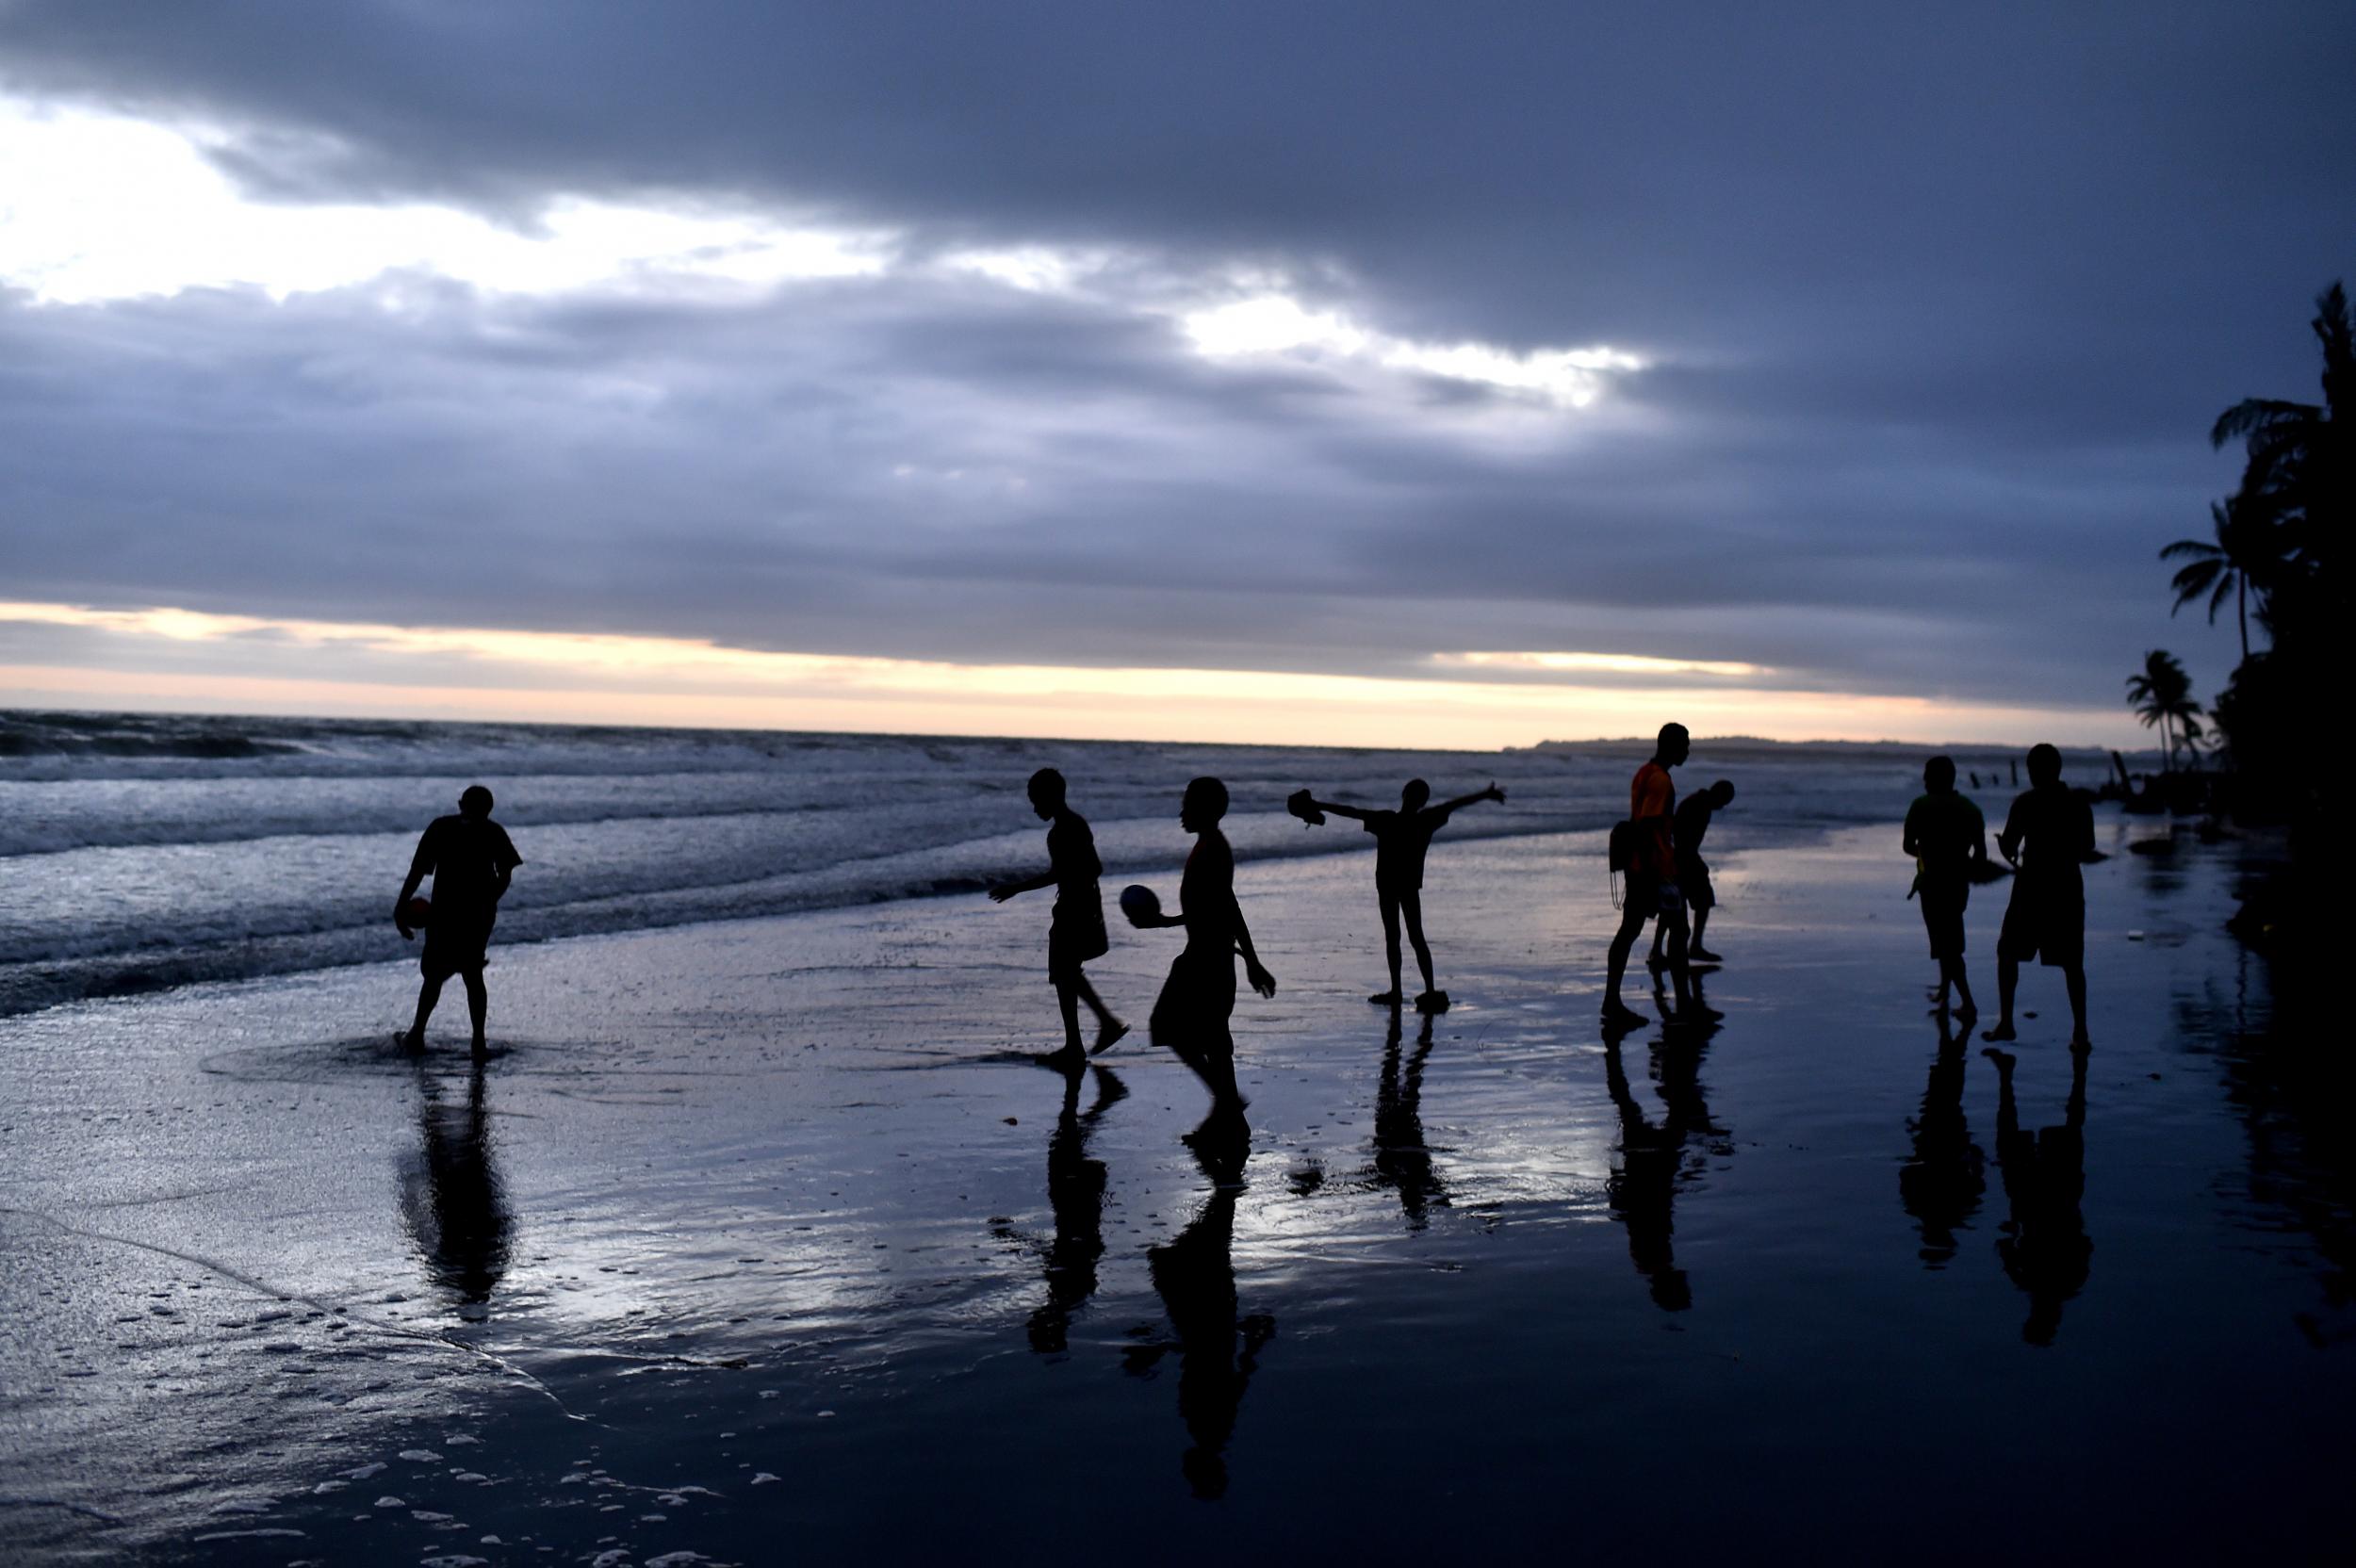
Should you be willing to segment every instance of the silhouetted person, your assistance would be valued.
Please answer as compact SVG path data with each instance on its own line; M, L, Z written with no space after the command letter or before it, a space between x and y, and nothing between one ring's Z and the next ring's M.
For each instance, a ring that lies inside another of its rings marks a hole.
M458 813L436 818L422 834L395 907L396 923L405 940L414 937L408 906L427 874L434 876L432 906L421 960L423 979L412 1027L402 1040L407 1050L423 1051L425 1027L449 976L462 976L469 1009L472 1049L479 1056L484 1052L487 1000L483 972L499 904L521 860L504 828L491 819L494 798L489 789L475 784L461 793Z
M1939 965L1938 1006L1944 1013L1951 985L1960 1004L1956 1019L1967 1036L1977 1015L1966 971L1964 917L1974 872L1987 861L1985 819L1977 805L1955 789L1955 765L1951 758L1939 755L1927 760L1923 772L1925 792L1909 806L1903 828L1903 850L1918 861L1912 892L1919 899L1932 956Z
M1673 1261L1673 1212L1675 1196L1688 1167L1686 1145L1689 1136L1724 1139L1725 1133L1712 1125L1699 1082L1700 1047L1695 1043L1663 1042L1658 1058L1664 1112L1661 1125L1653 1125L1633 1095L1623 1064L1618 1035L1605 1036L1607 1087L1621 1120L1620 1163L1608 1179L1607 1200L1627 1229L1631 1262L1646 1280L1653 1301L1665 1311L1684 1311L1692 1305L1691 1282Z
M419 1247L434 1283L457 1297L462 1318L481 1322L490 1297L504 1275L509 1259L512 1218L493 1161L483 1065L477 1061L470 1072L465 1103L446 1103L438 1084L420 1068L419 1152L402 1176L404 1217Z
M1416 777L1406 782L1398 810L1364 808L1317 800L1304 789L1288 801L1289 808L1314 825L1321 825L1325 813L1358 820L1377 841L1376 884L1385 939L1390 988L1368 998L1373 1004L1398 1006L1402 1003L1400 929L1402 917L1425 986L1415 1004L1421 1011L1446 1011L1448 995L1436 988L1432 963L1422 927L1420 898L1426 855L1432 837L1456 810L1484 801L1504 801L1504 792L1493 782L1483 790L1431 807L1429 784Z
M1233 853L1219 825L1229 806L1227 790L1217 777L1192 779L1182 797L1181 825L1198 836L1181 880L1181 909L1131 919L1140 929L1185 926L1186 944L1172 965L1150 1019L1153 1041L1174 1052L1194 1070L1213 1094L1215 1114L1239 1114L1245 1103L1235 1082L1230 1021L1235 997L1235 956L1242 954L1250 985L1263 997L1273 996L1277 982L1259 961L1235 893Z
M1035 877L990 888L989 897L1001 904L1023 892L1053 886L1057 889L1049 939L1049 978L1056 992L1066 1035L1065 1054L1075 1059L1083 1055L1078 1010L1084 1001L1098 1020L1098 1034L1090 1054L1103 1052L1127 1033L1127 1026L1110 1013L1083 972L1085 962L1107 953L1109 945L1098 882L1102 870L1088 823L1066 804L1066 782L1057 769L1042 767L1028 781L1028 796L1036 815L1051 824L1047 836L1050 869Z
M1448 1205L1445 1185L1427 1144L1419 1108L1423 1070L1433 1045L1433 1017L1429 1013L1423 1017L1413 1054L1403 1056L1400 1015L1395 1010L1390 1014L1373 1120L1373 1178L1376 1184L1397 1191L1409 1230L1425 1229L1429 1207Z
M1956 1232L1976 1213L1985 1186L1985 1155L1972 1140L1963 1103L1968 1030L1959 1036L1950 1031L1948 1017L1943 1010L1938 1015L1939 1043L1918 1116L1907 1123L1913 1148L1898 1177L1903 1206L1917 1221L1922 1242L1919 1255L1928 1268L1938 1269L1954 1257L1957 1247Z
M1105 1250L1101 1225L1108 1184L1105 1165L1088 1156L1088 1139L1105 1111L1126 1096L1126 1088L1108 1069L1095 1067L1096 1101L1085 1115L1078 1112L1079 1089L1088 1070L1082 1058L1068 1058L1060 1064L1065 1085L1062 1107L1047 1146L1047 1188L1055 1227L1053 1238L1040 1250L1048 1298L1029 1316L1028 1338L1034 1352L1057 1355L1067 1350L1071 1319L1097 1290L1099 1263ZM1011 1229L1001 1227L1000 1235L1013 1240Z
M1996 843L2018 872L1999 938L1999 1022L1982 1037L1994 1042L2015 1040L2014 1006L2020 963L2031 958L2062 970L2073 1020L2072 1050L2089 1050L2084 965L2085 898L2081 863L2095 857L2090 808L2060 781L2061 757L2055 746L2039 743L2027 753L2031 788L2016 797Z
M1228 1483L1225 1452L1238 1419L1240 1405L1263 1348L1275 1333L1274 1319L1265 1315L1241 1317L1232 1258L1234 1220L1247 1149L1233 1128L1215 1112L1188 1140L1213 1188L1202 1210L1174 1239L1148 1250L1150 1276L1175 1332L1180 1362L1178 1403L1191 1443L1180 1464L1196 1496L1210 1499L1224 1495ZM1127 1369L1142 1375L1158 1361L1169 1347L1140 1347L1126 1353Z
M2089 1276L2093 1245L2085 1229L2083 1215L2086 1053L2072 1054L2072 1079L2063 1125L2027 1134L2020 1127L2013 1081L2015 1059L2010 1053L1989 1048L1983 1053L1996 1063L2000 1083L1997 1144L2001 1174L2010 1211L1996 1247L2005 1273L2030 1298L2030 1311L2021 1330L2024 1341L2049 1347L2056 1337L2065 1304L2084 1287Z
M1721 956L1708 950L1702 941L1709 916L1716 902L1708 866L1699 852L1715 812L1730 804L1736 792L1731 782L1722 779L1677 805L1673 819L1673 841L1677 862L1677 880L1692 916L1688 956L1690 962L1722 962ZM1648 966L1657 972L1665 962L1662 950L1667 932L1665 924L1656 923L1654 945Z
M1623 1004L1620 988L1630 953L1647 920L1658 918L1667 932L1666 957L1677 995L1677 1018L1682 1021L1706 1021L1721 1016L1692 999L1685 903L1677 879L1677 861L1674 842L1675 788L1668 772L1690 756L1690 737L1684 726L1673 723L1661 727L1654 756L1638 770L1631 782L1627 889L1621 923L1609 948L1607 991L1601 1020L1606 1030L1638 1027L1650 1021Z

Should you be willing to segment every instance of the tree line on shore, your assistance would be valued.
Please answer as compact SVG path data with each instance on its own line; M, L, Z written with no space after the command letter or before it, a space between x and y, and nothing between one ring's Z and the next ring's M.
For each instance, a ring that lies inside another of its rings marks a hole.
M2246 461L2235 492L2211 506L2211 537L2180 539L2160 549L2161 560L2181 563L2171 580L2176 610L2203 602L2212 626L2230 601L2241 654L2227 684L2204 714L2181 662L2166 650L2152 649L2127 683L2127 698L2146 726L2159 729L2168 774L2176 775L2179 750L2197 762L2203 740L2212 741L2223 765L2208 797L2242 821L2301 824L2320 812L2320 771L2304 752L2302 731L2317 712L2336 624L2344 627L2345 593L2335 558L2356 499L2356 349L2345 288L2336 281L2318 298L2312 326L2323 357L2319 402L2249 397L2221 412L2210 431L2213 447L2240 442ZM2265 645L2252 646L2253 619Z

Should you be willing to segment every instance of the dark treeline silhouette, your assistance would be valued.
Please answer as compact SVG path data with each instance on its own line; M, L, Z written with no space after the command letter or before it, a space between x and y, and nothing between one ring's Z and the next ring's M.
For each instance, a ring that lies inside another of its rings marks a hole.
M2211 508L2211 539L2180 539L2160 551L2164 559L2183 561L2172 581L2178 607L2205 600L2211 622L2232 596L2242 658L2212 709L2229 768L2223 801L2244 822L2289 822L2296 836L2321 832L2323 772L2308 762L2308 736L2317 715L2331 710L2348 624L2345 565L2338 561L2356 506L2356 342L2344 286L2334 282L2318 299L2311 327L2321 353L2320 400L2311 402L2261 397L2245 399L2221 413L2210 433L2213 446L2241 445L2245 465L2234 493ZM2297 898L2297 880L2284 879L2261 893L2262 902ZM2260 919L2248 923L2297 932L2310 923ZM2254 618L2267 645L2253 648L2249 629Z

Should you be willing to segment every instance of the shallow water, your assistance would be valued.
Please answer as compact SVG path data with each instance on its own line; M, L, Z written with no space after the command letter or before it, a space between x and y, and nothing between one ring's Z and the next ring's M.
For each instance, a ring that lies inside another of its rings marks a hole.
M1601 1041L1592 1025L1605 923L1588 838L1440 844L1428 900L1453 1012L1394 1036L1362 998L1378 973L1365 857L1245 865L1241 893L1283 991L1237 1011L1253 1135L1238 1173L1180 1141L1203 1110L1192 1079L1134 1037L1076 1081L1034 1063L1053 1016L1038 965L1045 909L941 900L502 950L492 971L501 1052L477 1075L445 1037L423 1066L390 1051L408 972L383 965L48 1011L0 1023L7 1339L0 1527L32 1552L190 1560L734 1560L978 1552L1045 1560L1632 1551L1945 1560L2336 1551L2351 1376L2345 1085L2260 966L2223 938L2229 851L2119 856L2088 873L2095 1053L2073 1153L2059 984L2033 969L2014 1087L2021 1141L2000 1127L1995 1067L1924 1014L1922 933L1886 830L1722 857L1714 1036ZM1173 945L1126 932L1096 973L1114 1005L1140 1015ZM1982 987L2002 893L1971 916Z
M528 867L501 906L504 943L863 904L967 890L1035 869L1041 853L1023 782L1040 765L1063 769L1114 873L1159 863L1180 788L1197 773L1224 776L1235 794L1228 833L1252 857L1336 853L1366 841L1347 824L1311 834L1284 813L1284 796L1311 783L1329 798L1387 806L1409 776L1427 775L1444 798L1502 780L1511 799L1464 811L1449 827L1454 837L1517 836L1604 827L1625 813L1628 746L1493 754L283 719L0 713L0 1016L74 1000L402 956L387 914L420 830L471 782L487 782ZM1716 743L1697 766L1731 768L1743 777L1742 807L1718 830L1724 841L1781 842L1900 812L1918 787L1919 750ZM1959 762L1987 772L1991 809L2009 760L1966 751ZM2077 774L2099 778L2107 760L2087 755Z

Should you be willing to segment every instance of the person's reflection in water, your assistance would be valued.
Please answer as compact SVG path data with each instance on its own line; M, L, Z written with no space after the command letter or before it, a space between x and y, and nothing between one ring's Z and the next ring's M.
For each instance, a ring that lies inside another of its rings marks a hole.
M1225 1452L1261 1350L1276 1331L1271 1315L1240 1316L1231 1252L1235 1205L1244 1185L1242 1175L1250 1136L1235 1119L1214 1113L1186 1140L1214 1188L1201 1212L1175 1238L1148 1251L1151 1277L1174 1331L1180 1362L1178 1402L1191 1442L1180 1465L1196 1497L1222 1497L1229 1484ZM1149 1372L1171 1346L1135 1347L1126 1355L1127 1369L1135 1375Z
M1976 1214L1985 1187L1985 1155L1972 1140L1963 1103L1969 1024L1961 1037L1954 1033L1944 1008L1938 1013L1939 1051L1931 1068L1919 1116L1908 1123L1913 1152L1899 1172L1901 1202L1921 1229L1921 1257L1926 1267L1938 1270L1953 1258L1958 1246L1955 1233Z
M1072 1318L1097 1290L1099 1263L1105 1250L1101 1226L1109 1180L1104 1163L1088 1156L1088 1141L1104 1112L1127 1096L1126 1088L1115 1073L1102 1066L1093 1068L1094 1102L1085 1115L1078 1110L1081 1086L1091 1071L1083 1062L1059 1062L1065 1086L1062 1108L1047 1146L1047 1189L1055 1225L1054 1237L1039 1249L1047 1296L1027 1321L1030 1348L1042 1355L1066 1352ZM1015 1239L1009 1227L998 1231L1004 1239Z
M1390 1014L1373 1121L1373 1178L1377 1184L1396 1190L1409 1229L1423 1230L1430 1206L1447 1207L1449 1200L1426 1141L1419 1105L1424 1066L1433 1047L1433 1015L1423 1014L1413 1055L1403 1054L1401 1012L1394 1006Z
M483 1321L491 1295L506 1273L513 1221L493 1159L483 1063L477 1061L471 1070L463 1104L446 1099L441 1082L421 1064L417 1070L421 1092L418 1112L419 1150L402 1173L402 1211L434 1283L457 1297L462 1319Z
M1666 1034L1657 1046L1654 1063L1663 1111L1661 1122L1654 1126L1634 1096L1624 1067L1618 1035L1606 1035L1607 1088L1621 1117L1620 1162L1608 1180L1607 1196L1615 1215L1627 1228L1631 1262L1648 1281L1652 1299L1665 1311L1686 1311L1693 1303L1687 1275L1674 1264L1673 1206L1677 1189L1699 1173L1710 1152L1726 1151L1726 1133L1712 1124L1698 1074L1705 1037L1700 1031L1676 1030ZM1689 1157L1688 1139L1704 1140Z
M2000 1168L2010 1212L1996 1247L2005 1272L2031 1300L2021 1332L2025 1342L2050 1347L2056 1338L2065 1304L2084 1287L2089 1277L2093 1245L2086 1232L2083 1216L2086 1053L2072 1053L2072 1079L2063 1125L2027 1133L2020 1126L2014 1088L2015 1057L2009 1053L1990 1048L1983 1053L1996 1063L2000 1086L1997 1142Z

